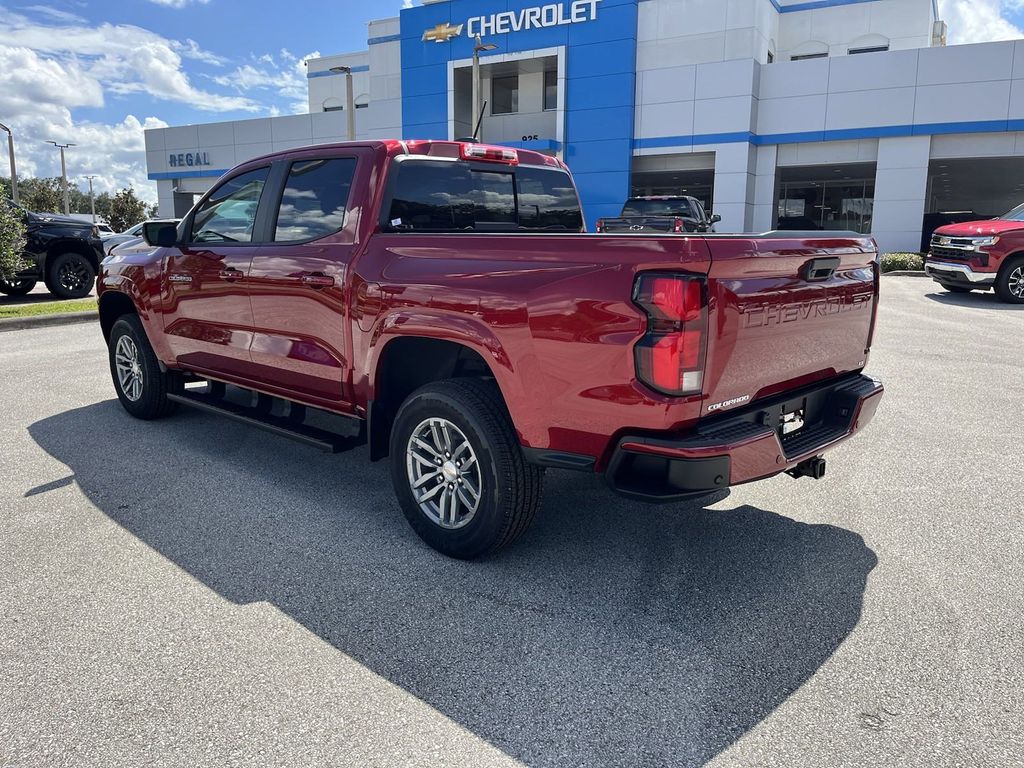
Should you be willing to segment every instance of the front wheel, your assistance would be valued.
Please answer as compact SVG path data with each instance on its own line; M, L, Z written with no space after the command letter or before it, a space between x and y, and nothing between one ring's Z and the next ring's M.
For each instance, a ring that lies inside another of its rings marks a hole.
M10 296L16 297L25 296L35 288L37 281L33 279L17 279L9 281L0 279L0 293Z
M995 284L995 293L1000 300L1007 303L1024 304L1024 257L1017 257L1005 264L998 274Z
M179 374L169 371L162 371L139 318L134 315L125 315L112 326L108 345L109 349L109 363L115 389L122 406L134 417L146 420L156 419L171 414L177 405L166 396L171 393L180 392L182 388L182 380Z
M393 486L406 518L419 536L433 548L456 559L473 559L492 554L513 542L529 528L539 506L544 470L526 462L510 418L494 383L471 379L457 379L431 383L414 392L400 408L391 434L390 461Z
M89 295L93 288L96 274L91 262L83 254L72 252L59 255L52 260L47 271L46 284L51 293L62 299L72 299L83 298Z

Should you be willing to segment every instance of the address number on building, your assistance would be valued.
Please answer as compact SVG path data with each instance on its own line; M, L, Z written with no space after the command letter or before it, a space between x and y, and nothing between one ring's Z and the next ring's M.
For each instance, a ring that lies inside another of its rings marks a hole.
M539 140L539 135L535 134L530 135L523 135L521 140L525 142L526 141L535 141Z

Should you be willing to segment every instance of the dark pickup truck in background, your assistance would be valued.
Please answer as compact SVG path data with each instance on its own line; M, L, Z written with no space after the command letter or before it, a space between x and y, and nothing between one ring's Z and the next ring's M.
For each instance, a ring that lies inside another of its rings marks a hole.
M93 224L69 217L29 212L9 201L5 203L21 212L26 228L26 247L23 255L30 266L10 281L0 280L0 293L12 296L23 296L32 291L40 280L44 281L49 291L55 296L62 299L83 298L92 291L103 255L102 244L98 229Z
M631 198L626 201L619 218L600 218L596 224L597 233L645 233L649 234L662 233L666 234L692 232L700 233L714 232L714 224L721 220L720 216L707 214L699 200L689 196L648 196Z
M537 512L545 467L595 472L616 492L642 501L673 501L788 472L795 477L824 475L823 452L861 430L871 420L883 392L880 383L863 374L874 330L879 282L878 254L873 240L850 233L741 235L586 235L574 182L561 160L525 150L443 141L371 141L294 149L249 161L223 176L178 226L148 223L143 232L153 251L106 258L99 281L99 312L115 390L126 411L141 419L161 418L181 403L220 414L332 451L368 442L370 460L388 458L395 494L411 526L428 544L453 557L473 558L495 552L524 533ZM326 429L324 419L349 420L354 436Z

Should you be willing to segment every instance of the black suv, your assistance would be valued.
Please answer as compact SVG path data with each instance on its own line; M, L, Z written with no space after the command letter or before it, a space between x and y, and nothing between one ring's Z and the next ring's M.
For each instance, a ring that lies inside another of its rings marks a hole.
M102 243L97 228L90 223L59 215L32 213L18 207L24 217L27 244L24 255L31 265L12 281L0 280L0 293L19 297L30 292L39 280L43 280L51 293L60 298L69 299L86 297L92 290L100 262L103 258ZM7 200L8 205L15 205Z

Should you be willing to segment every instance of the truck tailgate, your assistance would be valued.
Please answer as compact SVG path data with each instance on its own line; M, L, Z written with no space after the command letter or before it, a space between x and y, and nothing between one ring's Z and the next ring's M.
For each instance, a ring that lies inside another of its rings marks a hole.
M753 239L741 236L707 237L712 263L709 275L709 331L702 415L714 415L769 396L865 367L879 293L875 245L871 239L846 234L810 237L775 233Z

